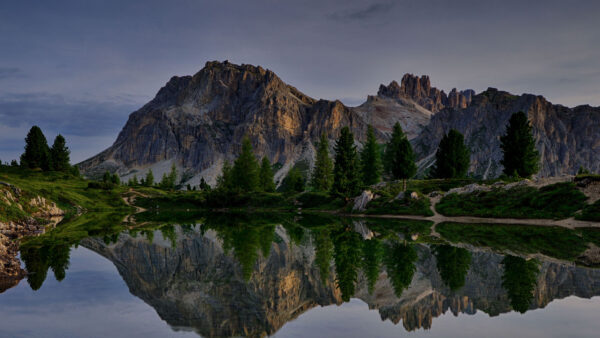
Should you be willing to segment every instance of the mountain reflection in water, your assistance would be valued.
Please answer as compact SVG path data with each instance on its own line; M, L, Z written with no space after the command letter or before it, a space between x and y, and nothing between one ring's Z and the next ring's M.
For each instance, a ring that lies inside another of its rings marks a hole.
M449 311L454 314L475 314L478 310L492 316L514 311L522 313L544 307L554 300L571 296L587 298L600 294L600 270L576 265L572 261L581 262L589 243L596 238L585 231L574 236L584 241L575 243L568 230L549 228L537 233L535 241L524 238L520 228L513 226L470 229L474 225L438 224L433 232L428 222L367 219L352 219L318 216L243 214L210 214L188 220L177 219L178 226L155 220L140 228L82 238L79 244L105 257L112 262L132 293L154 308L160 317L173 327L191 329L204 336L272 335L286 324L314 307L345 303L354 297L364 301L370 309L378 311L382 320L402 324L407 331L432 328L434 319ZM68 275L69 247L50 233L23 244L20 255L29 273L28 282L32 289L40 289L50 270L59 281ZM504 239L496 238L498 229L503 229Z

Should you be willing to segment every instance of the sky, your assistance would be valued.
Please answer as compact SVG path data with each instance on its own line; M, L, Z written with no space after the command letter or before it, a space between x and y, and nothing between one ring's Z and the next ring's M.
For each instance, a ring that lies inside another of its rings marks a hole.
M568 106L584 104L600 107L600 1L521 1L429 1L285 0L154 1L93 0L53 1L0 1L0 160L16 159L23 150L25 134L32 125L39 125L51 143L57 133L64 134L71 149L73 162L79 162L110 146L131 113L153 98L157 91L174 75L191 75L200 70L207 61L217 60L259 65L272 70L288 83L314 98L339 99L349 105L358 105L377 91L380 84L400 79L404 73L429 74L433 86L445 90L470 88L479 92L491 86L517 94L528 93L543 95L552 102Z

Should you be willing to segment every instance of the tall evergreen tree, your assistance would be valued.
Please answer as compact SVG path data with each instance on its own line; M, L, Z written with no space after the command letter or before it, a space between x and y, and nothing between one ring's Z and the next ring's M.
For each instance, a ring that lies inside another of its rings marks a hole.
M267 157L263 157L261 164L259 175L259 185L261 190L267 192L274 192L275 190L274 175L272 169L271 164Z
M28 168L40 168L43 170L49 170L49 149L46 138L41 130L38 126L33 126L28 133L26 139L25 151L20 158L22 166Z
M332 193L341 197L348 198L355 196L359 191L359 163L353 135L348 127L343 127L340 136L336 142L335 148L334 179L332 189Z
M535 147L535 141L532 134L532 127L528 120L527 116L524 112L520 111L511 116L506 130L506 134L501 137L501 146L504 156L501 162L504 167L504 173L509 176L530 177L539 170L539 154Z
M303 192L305 189L305 180L301 172L297 167L293 167L288 173L284 180L282 183L283 190L287 192Z
M381 178L382 167L380 150L375 135L373 127L369 124L367 131L367 138L362 150L360 153L360 160L363 184L369 186L378 183Z
M216 188L221 191L228 192L232 191L233 189L232 167L230 163L226 160L223 165L221 175L217 176L217 181Z
M242 146L240 154L233 164L232 172L233 186L240 192L248 192L257 191L259 184L259 167L258 162L254 154L252 145L250 140L246 135L242 141Z
M311 175L311 179L310 186L316 191L329 191L333 182L333 164L329 154L329 142L325 133L323 133L318 143L316 157L315 165Z
M436 152L436 162L431 175L436 178L462 178L466 176L470 163L470 152L464 142L464 137L461 133L454 129L451 129L442 139Z
M52 146L50 150L50 165L52 170L59 171L66 171L70 169L70 151L66 145L65 138L60 134L56 136L56 137Z
M154 176L152 170L153 169L149 169L149 170L146 175L143 186L150 187L154 185Z
M390 141L387 143L384 155L386 172L395 180L403 179L404 190L406 190L406 181L416 174L415 156L411 145L403 131L399 122L396 122L394 126Z

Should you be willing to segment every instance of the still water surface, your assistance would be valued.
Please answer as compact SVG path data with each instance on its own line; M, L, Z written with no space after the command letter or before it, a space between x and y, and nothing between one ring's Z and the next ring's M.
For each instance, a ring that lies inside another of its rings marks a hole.
M519 254L505 248L477 247L469 237L454 243L426 235L429 225L396 223L380 224L350 221L321 224L324 220L261 220L253 217L251 221L219 218L186 225L161 225L142 231L126 231L115 234L84 238L63 257L64 277L58 263L43 258L57 241L39 237L35 245L23 245L21 255L26 264L36 273L0 295L0 337L149 337L271 335L278 337L507 337L597 337L600 330L600 270L571 264L563 251L530 252L546 246L524 247ZM547 239L556 241L556 233L549 232ZM510 239L518 246L523 246L517 239Z

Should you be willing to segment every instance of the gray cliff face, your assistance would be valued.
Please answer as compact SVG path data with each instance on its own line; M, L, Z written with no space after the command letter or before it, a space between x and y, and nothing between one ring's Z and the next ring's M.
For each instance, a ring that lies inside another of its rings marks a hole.
M214 62L208 62L202 70L193 76L174 77L161 89L153 100L131 115L113 146L100 154L80 164L80 168L87 174L92 176L105 170L115 171L124 177L135 169L142 169L155 164L167 161L173 162L183 171L202 174L213 181L224 161L233 159L237 153L244 135L249 135L257 154L285 166L302 156L302 149L316 140L325 131L333 140L343 126L350 126L360 141L364 136L367 127L362 118L338 101L314 100L281 81L273 72L260 67Z
M274 333L286 323L314 306L341 303L341 293L335 286L335 270L332 263L329 276L324 283L321 279L315 261L315 250L310 240L299 244L292 244L283 228L277 226L276 231L279 241L272 243L268 258L259 254L248 282L243 279L241 266L231 253L226 252L219 237L213 231L179 234L175 248L156 234L153 242L123 234L115 244L107 245L98 239L86 239L81 244L99 253L113 262L132 293L154 307L161 318L174 327L189 327L206 336L226 336L239 335L260 336ZM368 293L365 276L360 272L354 297L364 300L371 309L377 309L383 320L389 320L396 324L400 322L409 331L421 328L430 329L434 319L449 310L455 314L474 314L478 309L492 316L511 311L510 299L502 285L502 255L490 252L471 251L472 259L463 288L453 292L443 282L437 269L436 260L429 246L415 245L419 257L412 282L398 299L383 267L372 294ZM542 260L530 309L544 308L551 301L573 295L588 298L600 294L600 270L584 268Z
M236 65L226 62L208 62L204 68L193 76L174 77L159 91L154 99L132 114L113 145L101 153L79 164L80 169L89 177L99 176L107 170L118 173L125 180L136 174L141 177L151 168L158 178L174 163L185 178L184 183L198 184L201 177L213 184L225 161L232 161L237 154L244 134L249 136L258 156L266 156L274 163L279 163L281 168L275 176L278 181L300 160L312 165L314 157L314 145L321 133L325 132L333 143L342 127L349 126L356 136L359 146L364 139L367 125L373 125L379 142L385 142L389 137L393 124L399 122L413 143L420 162L419 167L421 173L434 162L433 155L443 135L452 127L464 133L472 152L471 172L476 176L490 178L501 174L499 139L512 113L522 110L529 114L542 157L541 176L555 176L575 173L581 165L595 171L600 170L600 108L581 106L572 109L549 103L542 97L526 94L519 96L491 89L477 95L471 90L458 91L454 89L448 94L432 86L428 76L405 75L400 84L394 81L387 86L381 85L377 96L369 96L366 102L357 107L347 107L339 101L315 100L286 84L271 71L251 65Z
M421 160L421 169L433 164L433 156L443 135L451 129L456 129L465 135L465 139L472 152L470 171L477 176L487 178L496 177L502 173L500 141L500 136L504 134L510 116L515 112L522 111L528 114L533 127L533 131L541 161L539 176L543 177L575 174L580 165L594 171L600 171L600 108L585 106L570 108L552 104L540 96L525 94L518 96L491 88L475 96L469 106L464 109L447 108L434 115L429 124L413 142L415 149Z

